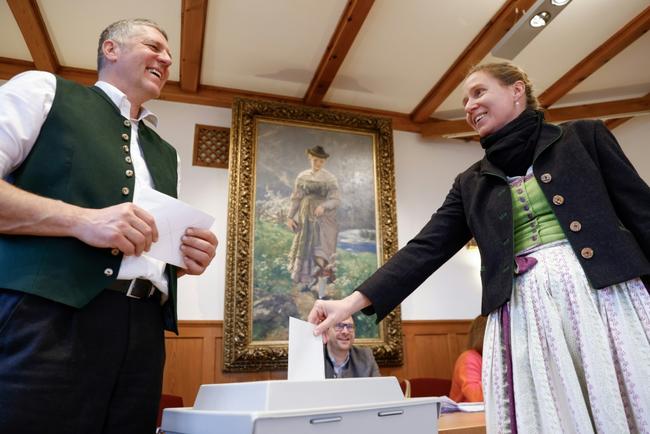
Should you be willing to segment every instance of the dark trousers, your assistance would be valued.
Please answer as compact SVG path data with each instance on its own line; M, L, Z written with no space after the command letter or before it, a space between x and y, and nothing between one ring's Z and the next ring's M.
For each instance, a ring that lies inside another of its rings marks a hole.
M118 292L106 290L82 309L77 309L28 294L0 289L0 432L10 434L95 434L154 434L160 396L165 352L161 309L159 297L143 300L132 299Z

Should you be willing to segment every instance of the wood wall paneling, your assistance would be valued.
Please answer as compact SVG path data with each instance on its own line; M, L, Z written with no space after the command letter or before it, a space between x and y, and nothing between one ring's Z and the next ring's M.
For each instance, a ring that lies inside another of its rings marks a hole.
M233 373L222 373L223 321L179 321L179 336L170 333L166 333L166 362L163 386L163 393L182 396L185 406L192 406L200 385L205 384L286 379L286 370ZM396 367L381 367L382 374L404 378L427 377L451 378L454 363L458 355L465 349L467 334L471 320L433 320L431 321L402 321L404 348L404 365Z

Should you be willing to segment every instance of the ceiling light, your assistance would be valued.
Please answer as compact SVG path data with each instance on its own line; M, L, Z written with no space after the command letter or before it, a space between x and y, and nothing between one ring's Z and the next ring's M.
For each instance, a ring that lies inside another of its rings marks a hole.
M538 28L543 27L550 21L551 17L550 13L546 11L542 11L535 15L530 19L529 24L534 28Z
M547 27L551 20L555 18L570 2L570 0L537 0L518 20L495 46L491 52L493 56L512 60L538 35L541 30Z

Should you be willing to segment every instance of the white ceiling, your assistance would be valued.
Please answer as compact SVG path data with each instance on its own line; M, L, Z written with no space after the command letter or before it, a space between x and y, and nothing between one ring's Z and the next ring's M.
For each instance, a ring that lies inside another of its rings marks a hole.
M501 7L509 0L376 0L324 98L324 104L343 105L410 114ZM348 0L208 0L200 84L301 99L306 92ZM109 22L128 17L146 17L158 22L168 32L170 47L175 57L169 80L179 81L182 0L36 0L60 66L94 70L98 34ZM650 7L650 0L574 0L513 60L528 72L540 93L549 87L634 18ZM650 34L646 33L561 98L553 107L640 97L650 93ZM0 57L31 62L32 57L11 9L4 0L0 0ZM462 116L460 89L456 88L432 114L433 118L450 119ZM484 60L494 60L489 54Z

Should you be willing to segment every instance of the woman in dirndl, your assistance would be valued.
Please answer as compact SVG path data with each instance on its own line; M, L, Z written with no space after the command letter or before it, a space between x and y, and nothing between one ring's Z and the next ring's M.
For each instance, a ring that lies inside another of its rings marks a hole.
M376 314L379 321L474 236L481 254L482 314L488 317L483 349L482 378L488 433L650 433L650 201L650 189L624 154L616 140L601 121L589 120L576 121L557 126L545 122L526 72L508 62L478 65L469 72L464 83L464 104L467 122L476 130L486 156L458 175L445 201L420 233L344 300L317 300L309 316L319 333L357 310Z

